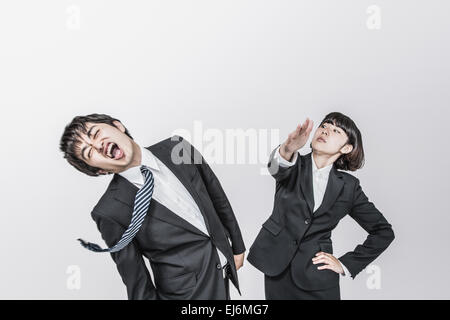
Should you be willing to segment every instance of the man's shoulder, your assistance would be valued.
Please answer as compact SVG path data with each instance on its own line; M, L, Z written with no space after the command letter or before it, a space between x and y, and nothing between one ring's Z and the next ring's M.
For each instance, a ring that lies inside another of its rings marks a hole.
M188 140L187 140L183 137L179 135L173 135L160 141L146 148L147 149L151 150L157 148L165 148L170 150L176 147L191 148L192 146Z
M192 146L191 145L188 140L187 140L183 137L179 135L172 135L172 136L160 141L154 145L172 146L175 146L180 144L181 143L188 146Z
M120 187L118 181L120 178L118 174L114 174L113 178L111 180L106 189L91 211L91 216L95 221L101 217L104 217L114 219L115 214L118 209L117 204L117 200L115 196L116 191Z
M148 150L153 151L160 149L167 151L170 154L175 154L183 157L183 162L195 155L196 157L200 157L200 153L188 140L183 137L179 135L174 135L158 142L147 148ZM184 157L188 157L185 160Z

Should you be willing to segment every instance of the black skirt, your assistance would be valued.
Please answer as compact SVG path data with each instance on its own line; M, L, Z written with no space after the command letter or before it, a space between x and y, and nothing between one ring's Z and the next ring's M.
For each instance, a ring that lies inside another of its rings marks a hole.
M291 276L290 270L291 266L290 263L287 268L279 275L272 277L265 275L265 292L266 300L340 300L340 286L338 285L334 287L322 290L307 291L298 287L294 282Z

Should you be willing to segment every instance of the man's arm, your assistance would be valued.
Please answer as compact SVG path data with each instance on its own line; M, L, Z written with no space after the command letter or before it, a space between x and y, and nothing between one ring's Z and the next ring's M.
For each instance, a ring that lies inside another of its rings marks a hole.
M354 251L348 252L338 259L348 268L353 278L380 255L390 244L394 240L395 236L391 225L387 221L381 213L368 198L364 193L360 185L358 178L355 185L353 205L349 215L365 230L369 233L363 244L357 245Z
M126 246L126 247L119 251L110 253L111 256L117 267L123 282L126 286L129 300L157 300L157 294L149 273L135 239ZM101 233L102 237L107 245L110 247L114 246L120 239L125 230L125 228L112 219L102 214L97 211L93 211L91 215L94 220L97 224L98 229Z
M218 179L199 151L186 140L181 137L180 138L185 145L184 148L188 149L190 154L190 158L197 168L202 177L209 195L218 214L219 218L229 233L231 238L233 254L236 255L244 253L246 249L238 223L231 206L223 189Z

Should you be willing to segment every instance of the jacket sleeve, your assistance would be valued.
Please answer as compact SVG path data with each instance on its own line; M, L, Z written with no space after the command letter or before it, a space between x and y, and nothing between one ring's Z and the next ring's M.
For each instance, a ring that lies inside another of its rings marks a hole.
M279 153L280 145L273 150L269 158L268 167L269 172L275 179L277 183L281 183L292 173L297 171L298 161L300 161L298 152L294 153L291 161L286 161L288 160L283 159Z
M356 179L352 209L349 215L366 231L369 233L365 241L361 244L357 245L354 250L343 255L338 259L346 266L350 273L353 280L356 275L372 262L388 247L395 237L391 224L389 224L382 214L367 197L363 191L360 185L359 179Z
M135 239L126 246L126 247L119 251L109 253L115 263L123 282L126 287L129 300L157 300L157 293L148 270L143 259L141 252ZM125 230L125 228L112 219L94 210L91 215L96 223L101 235L108 247L114 246L120 239Z
M205 184L206 188L215 208L220 220L230 235L232 246L233 254L237 255L246 251L245 245L242 236L238 223L231 206L223 189L218 179L199 151L186 140L180 137L185 144L185 147L189 149L191 161L195 164Z

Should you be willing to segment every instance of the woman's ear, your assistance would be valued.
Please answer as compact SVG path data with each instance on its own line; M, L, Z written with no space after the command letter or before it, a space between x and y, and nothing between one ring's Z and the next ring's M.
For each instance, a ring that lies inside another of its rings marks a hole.
M349 153L353 150L353 146L350 144L346 144L345 146L341 148L341 152L344 154L348 154Z

